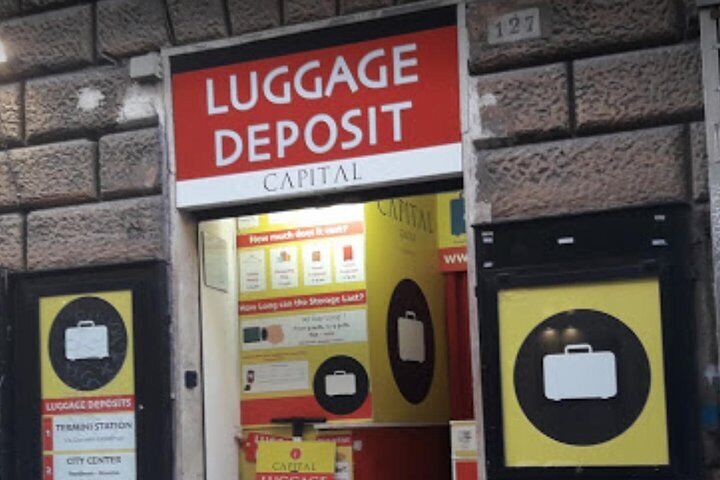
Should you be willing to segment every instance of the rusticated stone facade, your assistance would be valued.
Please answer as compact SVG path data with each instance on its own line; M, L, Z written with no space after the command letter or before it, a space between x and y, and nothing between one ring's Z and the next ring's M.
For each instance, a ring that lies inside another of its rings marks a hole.
M698 360L700 375L697 380L701 392L705 462L713 473L720 465L716 327L712 304L707 173L698 19L694 1L655 0L643 1L610 0L590 1L565 0L493 0L470 2L468 11L473 128L477 162L475 168L476 222L537 217L670 202L692 204L695 214L694 247L697 325L699 343ZM547 27L540 38L501 44L487 43L493 16L539 6Z
M696 8L693 0L467 0L472 131L475 182L465 187L479 207L474 222L562 214L667 202L688 202L696 211L695 252L698 280L697 307L701 346L699 356L703 404L706 463L710 469L720 468L720 426L717 422L718 386L708 379L717 374L717 335L709 286L709 223L700 57ZM168 260L168 209L160 84L134 81L129 77L129 58L168 46L210 40L410 2L397 0L0 0L0 37L8 49L9 62L0 65L0 266L18 271L115 264L149 259ZM491 44L487 38L492 19L500 14L539 6L544 28L542 38Z

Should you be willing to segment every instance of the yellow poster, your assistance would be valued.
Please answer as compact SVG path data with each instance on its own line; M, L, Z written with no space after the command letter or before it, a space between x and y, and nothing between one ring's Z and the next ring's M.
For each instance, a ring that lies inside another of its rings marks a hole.
M238 219L239 320L241 335L241 419L243 426L271 425L273 419L291 416L326 418L328 422L362 423L373 422L442 422L448 418L446 338L443 277L437 265L437 228L435 195L428 195L242 217Z
M500 291L498 300L501 386L506 466L511 467L572 466L658 466L669 464L659 283L657 278L638 279L509 289Z
M333 480L335 475L336 443L327 441L303 441L301 442L261 442L258 447L256 480L286 480L292 478L292 480ZM287 476L292 473L292 477Z
M369 366L366 275L366 242L363 204L349 204L316 209L306 209L243 217L238 219L239 318L241 334L241 418L244 425L267 425L275 418L288 416L325 417L329 420L360 421L372 418Z
M136 478L135 455L136 443L132 291L124 290L46 297L40 298L39 304L42 418L43 480L63 480L81 477L97 478L102 472L103 478L129 480Z
M336 453L334 465L335 478L339 480L354 480L354 472L353 432L348 430L340 430L320 431L312 429L307 429L303 437L304 441L330 442L336 446ZM267 442L292 442L292 435L290 427L273 427L258 430L246 429L243 434L241 446L242 451L241 458L241 478L255 478L257 471L257 458L260 444Z

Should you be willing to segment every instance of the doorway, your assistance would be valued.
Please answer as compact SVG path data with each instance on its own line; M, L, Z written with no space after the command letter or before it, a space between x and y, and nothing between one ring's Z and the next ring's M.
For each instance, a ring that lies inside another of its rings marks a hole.
M464 210L462 192L447 191L228 217L200 222L198 232L204 418L207 479L254 478L256 456L260 441L293 439L292 421L307 423L302 439L337 443L336 478L357 480L413 477L452 478L449 421L473 419Z

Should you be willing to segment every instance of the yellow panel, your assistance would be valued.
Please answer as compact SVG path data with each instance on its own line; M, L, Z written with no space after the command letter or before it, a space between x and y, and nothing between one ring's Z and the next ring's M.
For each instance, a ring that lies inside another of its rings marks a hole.
M249 401L287 398L302 401L305 408L314 408L314 377L327 360L338 357L352 357L370 375L367 335L365 242L364 208L362 204L344 204L323 208L312 208L243 217L238 218L238 258L240 314L240 331L261 329L268 334L267 340L241 344L242 400ZM253 390L247 374L251 369L254 376L268 366L280 363L306 365L309 379L303 388L298 388L301 381L292 382L285 388ZM273 284L273 264L284 251L291 257L294 271L286 285ZM253 273L247 256L256 254L261 255L263 268L257 268L264 279L250 288L243 287L249 273ZM370 420L370 408L364 408L344 415L342 421L353 422ZM351 257L360 268L350 274L344 273L344 245L351 245ZM316 252L323 266L320 270L320 281L312 282L312 266L316 261L311 252ZM259 309L251 312L247 305L278 305L276 310ZM245 417L242 421L244 425L259 426L267 422ZM304 336L301 342L284 342L293 335ZM344 299L338 303L318 303L318 299ZM308 340L309 335L314 335L317 341ZM338 327L333 333L327 329L334 326Z
M242 446L240 454L240 479L254 479L257 472L257 452L261 443L270 441L279 442L291 442L292 438L291 429L287 427L280 427L276 426L271 428L255 429L244 429L242 436ZM354 469L353 432L349 430L340 430L318 431L309 427L304 430L303 441L329 442L336 447L335 470L343 472L347 480L354 480Z
M310 473L318 475L335 473L336 447L335 442L308 441L296 442L269 441L271 442L261 442L258 447L257 464L257 473Z
M498 300L501 383L506 464L511 467L546 466L598 466L667 465L669 461L668 448L659 283L656 278L511 289L500 292ZM513 374L517 356L526 337L538 325L550 316L573 309L590 309L606 313L618 319L636 335L646 352L650 373L649 391L644 407L635 421L622 433L602 443L579 445L557 441L536 428L523 411L518 400Z
M448 420L448 370L443 278L437 264L437 237L436 200L435 195L428 195L384 200L368 203L365 208L367 229L368 315L370 326L371 379L374 402L374 421L379 422L443 422ZM394 290L403 279L410 279L419 286L427 301L434 331L435 362L432 382L426 397L417 404L410 403L401 392L394 377L388 354L388 329L389 307Z
M41 375L41 399L53 399L91 397L113 395L134 395L134 357L132 303L132 291L127 291L91 292L82 294L45 297L39 299ZM51 364L48 346L51 328L55 319L62 309L73 301L82 297L94 297L104 300L114 307L120 315L124 323L127 334L127 352L125 360L117 375L106 385L97 389L86 391L77 390L65 384L57 375Z

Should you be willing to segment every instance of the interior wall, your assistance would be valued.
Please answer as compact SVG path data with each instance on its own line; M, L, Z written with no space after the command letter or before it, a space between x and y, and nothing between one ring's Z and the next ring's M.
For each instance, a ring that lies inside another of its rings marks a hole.
M200 223L199 230L200 260L201 264L200 299L202 334L202 364L204 416L205 470L206 480L227 480L237 477L239 469L239 445L235 438L239 431L240 420L239 375L239 346L237 312L237 291L236 222L233 218Z

